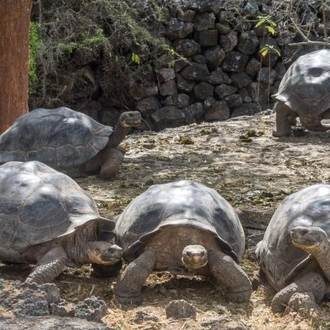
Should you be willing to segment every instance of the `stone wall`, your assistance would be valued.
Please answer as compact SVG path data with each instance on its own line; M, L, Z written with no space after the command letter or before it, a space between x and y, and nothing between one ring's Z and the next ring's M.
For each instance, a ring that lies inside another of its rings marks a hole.
M169 8L165 22L165 35L172 47L187 60L175 61L174 66L169 68L170 59L164 56L157 61L155 80L150 81L147 85L134 87L132 94L137 99L137 107L155 130L186 124L201 120L210 121L227 119L234 116L249 115L268 108L273 104L271 95L275 93L287 67L301 51L294 55L298 47L285 48L287 40L279 39L278 35L272 36L264 25L255 28L256 23L260 20L260 16L269 15L271 10L266 1L250 1L240 1L240 7L232 10L224 10L225 1L191 1L184 5ZM263 47L267 47L268 51L267 55L263 57L259 53ZM283 56L287 58L287 66L284 65Z
M280 81L289 65L300 55L316 48L308 46L288 46L289 43L302 41L302 37L291 29L282 32L278 26L274 27L276 34L270 33L266 23L256 27L262 17L269 17L276 22L286 19L283 15L290 15L287 8L288 3L264 0L260 1L256 0L162 0L163 15L161 22L157 22L157 29L162 31L161 36L165 38L164 44L168 47L168 51L160 50L149 64L151 70L142 70L140 65L136 65L136 73L127 78L130 82L129 94L133 101L128 107L139 109L144 119L144 125L141 129L161 130L167 127L174 127L201 121L224 120L234 116L250 115L273 106L271 95L276 92ZM77 110L85 112L104 123L113 125L123 108L117 106L113 95L107 99L107 87L116 84L116 80L112 75L100 76L99 55L96 51L92 57L86 57L79 53L72 53L72 59L79 59L79 68L72 76L65 72L66 80L62 84L57 78L56 85L61 92L62 101L66 92L68 100L56 105L68 105ZM305 19L300 22L310 27L308 38L322 41L321 19L325 12L307 5L308 1L298 0L294 10ZM265 46L268 51L265 56L261 56L260 52ZM74 90L79 99L69 99ZM144 50L140 49L136 52L142 59ZM91 95L90 100L83 99L84 95ZM280 16L273 12L275 7L279 11ZM276 7L273 2L280 3ZM81 62L85 57L88 61ZM111 61L108 59L103 66Z

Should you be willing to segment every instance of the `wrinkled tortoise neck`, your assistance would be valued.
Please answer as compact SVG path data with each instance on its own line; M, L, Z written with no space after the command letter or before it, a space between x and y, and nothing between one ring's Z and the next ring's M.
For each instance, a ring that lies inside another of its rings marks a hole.
M88 254L89 243L97 240L97 229L94 223L90 223L82 227L76 228L75 232L65 237L64 238L63 246L67 254L70 259L75 261L75 263L79 264L83 264L90 263L89 259Z
M313 249L312 253L311 254L315 257L324 273L330 282L330 257L329 259L330 251L330 241L328 240L324 240L318 247L317 249Z
M119 120L114 128L113 134L109 137L109 140L107 145L104 150L108 150L117 147L122 141L128 133L130 131L131 127L124 127L121 122L120 120Z

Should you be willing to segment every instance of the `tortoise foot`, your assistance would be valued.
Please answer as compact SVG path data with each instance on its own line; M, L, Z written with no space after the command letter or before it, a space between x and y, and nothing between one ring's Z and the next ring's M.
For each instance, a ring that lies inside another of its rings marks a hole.
M318 306L315 300L315 298L312 292L308 292L304 293L297 292L292 295L288 303L288 307L286 311L287 312L303 312L307 313L312 309L316 310Z
M272 136L275 137L289 137L291 134L291 129L290 132L281 132L274 130L273 129Z
M100 172L100 177L103 179L109 180L113 179L117 176L120 171L124 157L125 152L123 148L118 147L118 148L111 149L108 153L106 161L103 163Z
M300 127L298 128L294 128L293 131L293 135L297 137L305 136L309 133L307 132L302 128Z
M318 303L323 299L325 292L325 282L321 274L314 272L312 272L305 275L281 290L273 297L271 305L273 312L278 313L284 312L290 300L295 293L302 293L305 298L307 293L310 297L312 295L316 303ZM302 306L302 308L304 304L306 308L307 304L312 305L312 302L306 302L302 303L301 295L298 300L296 296L290 303L294 305L296 310L299 302Z
M243 291L234 292L230 292L226 295L229 302L238 303L248 302L250 299L252 292L252 288L250 288Z
M116 294L115 298L118 303L123 306L136 305L141 305L143 301L142 295L141 294L137 294L133 295L131 293L129 294Z

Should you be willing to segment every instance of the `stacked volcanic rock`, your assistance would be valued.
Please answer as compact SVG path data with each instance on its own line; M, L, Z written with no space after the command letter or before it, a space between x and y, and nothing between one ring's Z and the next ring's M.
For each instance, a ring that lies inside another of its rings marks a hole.
M42 284L30 283L22 283L18 281L7 281L0 278L0 307L1 305L0 317L1 329L5 329L5 327L12 329L56 329L61 328L74 329L105 330L110 328L101 323L101 318L107 313L107 307L104 301L93 296L87 298L75 304L66 301L60 297L60 290L55 284L51 283Z
M261 15L262 7L266 10L266 6L259 6L256 1L251 0L246 2L243 8L236 8L244 14L244 20L240 20L235 12L223 10L224 6L223 1L203 1L204 5L190 1L186 8L182 3L178 6L169 8L164 22L167 41L171 48L180 55L179 59L171 54L165 54L159 57L155 64L156 69L154 73L145 74L141 84L137 83L133 85L131 91L132 95L137 101L137 108L142 114L144 118L148 118L151 127L157 130L165 128L188 124L201 120L211 121L216 120L224 120L233 116L250 115L268 107L270 94L276 90L278 83L285 71L283 64L278 61L280 52L269 52L264 58L260 54L260 50L265 44L279 50L275 37L271 37L264 27L254 28L257 15Z
M128 42L127 47L117 49L115 44L113 52L104 51L101 44L90 47L79 47L67 58L59 59L58 70L55 76L47 75L47 99L37 91L29 100L31 110L38 107L53 108L64 105L87 114L106 125L114 125L125 108L140 111L144 120L139 130L161 130L167 127L175 127L196 122L225 120L231 117L253 114L272 107L274 102L271 96L276 92L280 81L290 64L301 55L322 47L316 43L307 45L291 45L305 40L302 35L313 41L325 41L328 35L326 22L330 20L330 15L320 1L295 0L290 6L285 2L277 0L157 0L152 2L138 1L131 2L140 20L144 22L140 28L154 41ZM109 18L100 19L94 24L99 24L101 29L109 24ZM113 54L120 54L122 61L120 65L113 59ZM112 41L111 30L104 29L105 37ZM294 27L293 22L298 26L303 33L298 33ZM37 67L44 67L40 62ZM132 59L133 53L136 60Z

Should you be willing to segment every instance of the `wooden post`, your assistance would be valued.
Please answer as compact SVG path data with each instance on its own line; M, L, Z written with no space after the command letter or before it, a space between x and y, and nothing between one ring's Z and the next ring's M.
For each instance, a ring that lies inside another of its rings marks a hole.
M32 6L32 0L1 0L0 3L0 134L3 132L21 115L28 112L28 81L29 59L29 31L30 17Z

